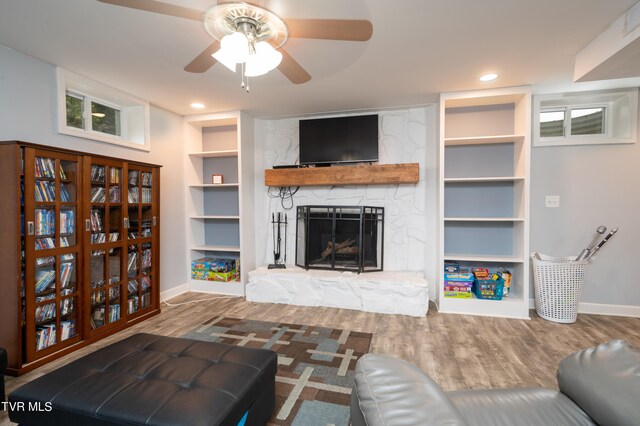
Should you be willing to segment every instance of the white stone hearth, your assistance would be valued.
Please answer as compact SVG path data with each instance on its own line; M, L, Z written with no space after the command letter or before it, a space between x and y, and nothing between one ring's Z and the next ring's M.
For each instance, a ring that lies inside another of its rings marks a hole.
M249 279L245 289L247 300L253 302L276 303L306 306L320 306L342 308L381 313L417 316L425 316L428 310L428 283L422 273L389 271L364 273L344 272L324 270L306 270L293 265L287 265L287 269L268 269L266 265L248 273Z

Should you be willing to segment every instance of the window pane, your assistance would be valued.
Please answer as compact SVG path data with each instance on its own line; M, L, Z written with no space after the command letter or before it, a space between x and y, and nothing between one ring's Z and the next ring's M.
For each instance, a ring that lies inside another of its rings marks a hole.
M92 130L112 135L119 136L121 135L120 124L120 111L114 108L94 102L91 102Z
M549 110L540 112L540 137L564 137L564 130L565 110L563 109L561 110Z
M599 107L595 108L587 108L571 109L571 135L596 135L604 133L605 107Z
M67 126L82 129L84 129L83 120L83 99L78 97L67 94L66 97L66 120Z

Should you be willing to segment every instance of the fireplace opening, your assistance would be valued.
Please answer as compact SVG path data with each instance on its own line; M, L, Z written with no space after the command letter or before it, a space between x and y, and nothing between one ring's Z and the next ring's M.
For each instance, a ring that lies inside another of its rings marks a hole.
M360 206L299 206L297 210L296 233L296 265L308 269L325 269L344 270L360 272L383 271L383 236L384 208L380 207Z

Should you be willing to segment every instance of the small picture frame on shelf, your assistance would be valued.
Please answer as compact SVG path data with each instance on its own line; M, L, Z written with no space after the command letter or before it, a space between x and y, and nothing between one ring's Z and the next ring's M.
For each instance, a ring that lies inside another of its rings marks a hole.
M223 184L223 175L221 174L213 174L212 177L212 184Z

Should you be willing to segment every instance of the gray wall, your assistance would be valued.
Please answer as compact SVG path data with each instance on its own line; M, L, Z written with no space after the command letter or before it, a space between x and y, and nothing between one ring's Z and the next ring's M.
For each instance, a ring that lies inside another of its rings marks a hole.
M57 96L55 67L19 52L0 46L0 140L17 140L140 161L162 165L161 174L161 248L160 258L161 292L186 283L188 274L185 253L186 247L185 232L186 220L184 209L171 208L176 205L184 205L185 191L183 161L176 161L184 156L182 145L182 117L152 106L150 115L151 137L151 153L59 134L57 132L56 112Z
M555 256L577 255L592 239L598 226L619 227L619 231L591 261L586 274L583 290L582 303L640 306L640 285L638 281L636 267L640 259L640 143L633 144L549 147L533 147L531 161L531 230L530 247L532 252L536 251ZM544 208L544 195L560 195L560 208Z

